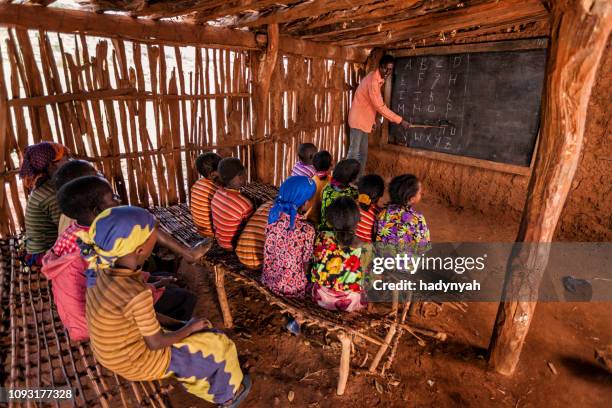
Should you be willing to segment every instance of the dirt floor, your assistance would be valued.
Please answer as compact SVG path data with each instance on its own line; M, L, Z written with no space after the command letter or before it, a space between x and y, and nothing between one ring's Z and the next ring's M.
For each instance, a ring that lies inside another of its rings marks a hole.
M350 377L345 395L340 397L335 394L339 356L339 343L326 339L322 332L308 330L300 337L293 337L282 329L284 321L278 310L265 303L259 294L230 282L227 289L236 328L227 333L236 341L241 360L247 365L254 380L253 389L243 407L460 407L609 407L612 400L612 376L594 363L594 348L612 343L612 308L610 303L540 303L537 308L518 369L511 379L487 370L485 356L498 304L472 302L465 313L446 306L435 316L425 319L418 314L411 317L412 322L448 333L450 338L444 342L429 340L424 345L408 334L403 335L394 363L384 378L355 374L363 355L358 352L352 362L354 371ZM434 241L513 241L518 225L497 219L487 219L480 214L464 210L459 212L426 199L421 208L427 218ZM183 265L181 275L187 285L200 296L196 313L211 320L218 328L223 326L212 283L206 271L198 267ZM177 406L210 406L188 394L177 385L171 396Z

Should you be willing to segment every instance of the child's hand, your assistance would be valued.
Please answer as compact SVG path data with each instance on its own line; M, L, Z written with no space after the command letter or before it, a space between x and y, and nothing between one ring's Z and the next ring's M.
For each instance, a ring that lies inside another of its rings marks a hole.
M187 326L189 327L190 331L192 334L203 330L208 329L213 327L211 322L209 320L205 319L195 318L193 318L188 321Z
M178 280L174 277L163 277L165 278L160 278L152 284L157 288L165 287L173 283L176 283L177 281Z

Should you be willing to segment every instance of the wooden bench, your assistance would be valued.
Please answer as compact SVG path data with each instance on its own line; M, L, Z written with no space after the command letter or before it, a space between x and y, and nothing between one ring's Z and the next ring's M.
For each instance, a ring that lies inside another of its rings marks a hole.
M387 314L377 314L369 312L351 313L333 312L323 309L309 299L293 299L277 296L260 283L260 271L250 270L241 264L235 254L214 245L200 263L214 272L214 281L225 326L230 329L234 324L225 289L225 276L230 276L236 281L254 289L264 296L269 303L290 314L304 325L314 325L331 333L335 333L341 345L340 368L336 394L342 395L345 389L350 369L351 352L355 338L363 339L361 343L375 348L374 358L369 365L369 372L383 374L392 364L402 334L406 331L417 337L421 335L433 337L439 340L445 340L445 334L406 325L406 318L411 303L407 303L390 318ZM187 246L201 239L191 218L189 207L185 204L165 208L159 207L150 210L158 217L161 227ZM379 371L379 365L386 354L386 362ZM262 203L257 197L249 197L252 201Z
M3 345L10 345L6 360L2 362L4 382L3 386L9 388L54 388L67 387L73 389L74 397L68 404L78 407L89 407L100 406L106 408L144 406L162 408L170 407L168 392L173 388L165 382L130 382L105 369L96 361L88 342L78 342L70 341L68 334L57 313L48 281L36 268L30 268L22 264L23 244L18 236L0 242L0 301L3 322L9 321L8 329L0 333ZM36 406L31 402L22 406Z

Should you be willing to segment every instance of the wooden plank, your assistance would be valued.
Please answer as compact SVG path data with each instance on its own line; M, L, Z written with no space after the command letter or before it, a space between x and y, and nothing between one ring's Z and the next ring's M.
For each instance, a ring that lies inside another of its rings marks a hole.
M127 16L99 14L84 11L54 8L37 8L35 13L30 6L7 4L0 4L0 25L64 33L78 33L94 36L128 39L145 43L162 43L172 45L192 46L204 45L212 47L260 50L267 45L267 36L244 31L192 24L187 22L156 21L149 19L135 19ZM366 53L363 49L346 48L290 38L284 36L280 43L280 51L287 53L303 53L308 56L325 58L353 60L359 62L365 61Z
M0 4L0 25L65 33L81 33L86 35L128 39L143 42L165 43L175 45L198 45L205 44L248 49L257 49L261 46L253 33L241 31L186 23L182 22L156 21L149 19L136 19L122 15L107 15L77 10L53 8L46 8L7 4Z
M536 49L544 49L548 47L548 38L539 38L535 39L499 41L483 43L442 46L417 48L415 49L395 50L388 53L396 57L405 57L425 55L444 55L460 53L500 52Z
M411 19L387 22L378 22L362 28L352 29L345 29L334 32L326 32L310 35L305 35L304 38L320 41L330 41L340 45L351 45L366 44L370 46L378 46L405 40L420 35L445 32L473 27L493 27L513 22L517 23L524 23L548 18L548 12L538 0L501 0L497 2L490 2L459 8L442 13L429 13Z
M574 1L560 1L553 4L551 29L552 35L542 123L542 131L533 173L528 187L527 198L516 242L520 243L509 257L504 292L506 301L499 307L489 348L489 363L499 374L510 375L514 373L536 308L540 283L547 266L551 242L581 157L588 104L598 68L612 28L612 3L608 0L595 0L589 3Z

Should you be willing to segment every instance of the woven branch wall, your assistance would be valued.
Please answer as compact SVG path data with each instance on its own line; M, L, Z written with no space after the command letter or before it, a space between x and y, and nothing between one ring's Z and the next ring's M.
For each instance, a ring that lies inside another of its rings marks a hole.
M216 150L223 156L235 156L243 160L249 172L249 179L256 178L254 144L263 141L254 139L253 63L258 53L247 50L168 45L87 36L8 28L0 28L0 153L2 163L0 174L3 186L0 190L0 237L23 229L26 194L17 175L21 155L27 145L44 140L57 141L69 147L75 156L92 161L112 183L125 202L142 206L171 204L188 201L189 188L198 177L194 164L197 155L206 150ZM296 146L303 141L311 141L333 153L336 160L344 156L345 123L352 94L362 65L286 55L281 57L270 88L270 107L266 121L266 146L274 150L274 162L267 163L261 178L278 184L287 176L296 159Z

